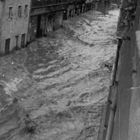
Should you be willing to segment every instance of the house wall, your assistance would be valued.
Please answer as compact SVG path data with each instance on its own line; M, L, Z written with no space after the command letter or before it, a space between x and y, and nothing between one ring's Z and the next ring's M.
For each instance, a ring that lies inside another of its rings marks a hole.
M29 15L30 9L30 0L6 0L2 2L4 3L4 5L3 9L4 9L1 21L1 42L0 51L1 53L5 53L5 49L6 39L10 39L10 42L9 51L11 51L16 48L16 47L21 48L21 40L22 34L25 34L25 45L26 43L26 42L28 30ZM21 17L18 16L18 7L21 6ZM25 14L25 5L28 5L27 12L27 17ZM9 8L12 7L12 9L10 13L11 13L9 17ZM18 38L18 42L16 40L16 36L20 36ZM18 47L16 44L18 43Z
M38 37L44 36L48 34L48 32L50 32L54 30L59 28L63 23L63 19L66 19L87 11L88 10L92 9L93 0L84 0L60 1L50 1L49 0L47 5L47 1L41 0L40 1L36 0L2 0L4 1L0 1L0 53L3 54L11 51L15 49L20 49L18 48L24 47L23 42L23 37L21 36L25 35L25 37L24 44L28 43L34 40ZM18 15L18 7L21 6L22 8L22 15L20 18ZM24 9L25 11L25 5L28 5L28 16L25 16ZM9 18L9 15L10 7L12 7L12 17L11 14ZM42 6L41 2L45 2L43 6ZM31 5L32 2L32 7Z

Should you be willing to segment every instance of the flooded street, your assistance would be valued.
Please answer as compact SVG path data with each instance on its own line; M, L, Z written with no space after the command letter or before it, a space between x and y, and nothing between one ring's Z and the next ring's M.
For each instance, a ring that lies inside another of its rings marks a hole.
M0 58L1 67L0 70L0 83L4 88L5 96L0 95L3 98L0 99L2 112L6 104L12 104L12 108L19 107L11 113L7 111L3 121L1 118L0 127L0 136L1 140L97 140L97 139L103 107L107 98L110 83L111 73L111 66L113 65L115 57L115 52L117 47L116 34L117 22L119 14L119 10L113 10L104 16L100 12L92 11L65 21L62 28L48 35L47 37L41 38L36 41L31 43L28 48L15 52L11 55ZM10 120L6 123L5 122L9 116L9 114L13 114ZM12 102L11 100L16 98L19 103Z

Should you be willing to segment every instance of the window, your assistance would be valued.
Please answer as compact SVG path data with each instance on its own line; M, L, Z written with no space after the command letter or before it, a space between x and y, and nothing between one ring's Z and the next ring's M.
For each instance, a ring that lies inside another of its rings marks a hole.
M24 13L25 17L28 17L28 5L25 5Z
M22 7L20 6L18 6L18 17L22 17Z
M13 15L13 7L9 7L9 18L12 19Z

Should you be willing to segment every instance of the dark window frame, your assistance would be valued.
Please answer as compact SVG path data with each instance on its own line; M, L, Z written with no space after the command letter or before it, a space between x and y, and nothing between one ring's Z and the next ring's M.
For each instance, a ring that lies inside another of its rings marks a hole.
M28 17L28 8L29 10L27 3L24 8L24 13L25 17Z
M21 18L22 16L22 6L20 4L18 7L18 17Z
M13 7L9 7L9 19L12 19L13 17Z

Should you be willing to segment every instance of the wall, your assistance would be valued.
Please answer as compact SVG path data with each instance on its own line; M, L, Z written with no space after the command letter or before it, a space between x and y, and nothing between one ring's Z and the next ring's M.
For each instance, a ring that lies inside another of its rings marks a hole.
M5 53L5 40L9 38L10 38L10 46L9 51L15 49L16 45L16 40L15 36L19 35L19 39L18 43L19 49L21 46L21 36L22 34L26 34L25 39L25 43L26 41L28 29L29 16L30 4L30 0L6 0L5 2L4 0L5 6L3 7L4 9L4 11L2 19L2 23L1 28L2 26L1 35L1 39L2 39L0 51L1 53ZM18 6L22 5L22 17L18 17ZM28 5L28 16L26 17L24 13L25 4L26 5ZM12 12L12 18L9 18L9 7L13 7Z

